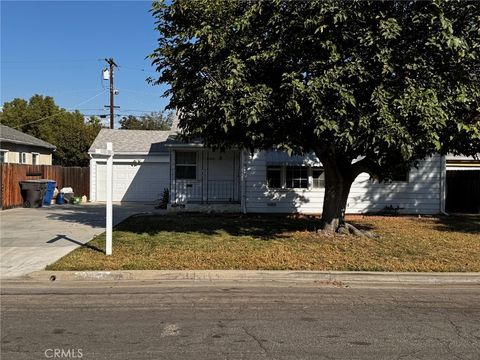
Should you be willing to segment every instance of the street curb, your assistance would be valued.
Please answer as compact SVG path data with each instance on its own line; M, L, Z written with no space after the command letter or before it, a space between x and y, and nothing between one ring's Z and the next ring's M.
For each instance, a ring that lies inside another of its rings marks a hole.
M462 273L428 273L368 272L314 271L280 271L244 270L120 270L118 271L38 271L16 279L43 281L119 281L127 280L148 281L251 281L307 282L354 283L380 283L444 285L452 284L459 285L480 285L480 273L476 272Z

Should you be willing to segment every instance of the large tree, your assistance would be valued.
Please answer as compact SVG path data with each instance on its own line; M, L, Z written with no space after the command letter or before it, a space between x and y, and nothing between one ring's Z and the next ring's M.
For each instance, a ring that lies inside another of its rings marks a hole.
M0 123L36 137L55 145L57 148L53 155L53 163L57 165L70 166L88 166L89 162L88 149L100 130L101 126L99 119L95 117L85 120L85 116L78 111L71 112L57 106L52 97L39 95L34 95L28 101L17 98L9 102L4 103L0 116Z
M207 146L222 149L239 145L251 150L275 147L299 154L314 151L323 164L325 175L325 196L322 214L322 228L328 232L352 228L344 220L346 201L353 181L363 171L386 181L400 170L408 169L419 160L436 153L460 153L468 155L480 152L480 121L478 116L480 103L480 4L474 1L312 1L176 0L154 3L152 9L159 35L158 46L150 57L160 76L150 81L169 84L170 108L181 108L179 124L186 138L201 136Z

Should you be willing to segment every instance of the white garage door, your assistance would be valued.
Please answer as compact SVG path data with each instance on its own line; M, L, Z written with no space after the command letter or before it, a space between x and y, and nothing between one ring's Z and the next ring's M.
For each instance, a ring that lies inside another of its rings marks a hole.
M162 198L164 188L169 188L169 163L153 162L155 163L113 163L113 201L155 201ZM106 163L97 163L96 185L97 187L97 201L106 201Z

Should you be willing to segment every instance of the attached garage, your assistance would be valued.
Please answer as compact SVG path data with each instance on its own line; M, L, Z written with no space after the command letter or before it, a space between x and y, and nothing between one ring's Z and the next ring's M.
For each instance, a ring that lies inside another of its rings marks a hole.
M96 149L105 149L107 141L112 143L114 152L113 175L113 201L122 202L158 202L162 197L165 188L170 189L170 177L169 154L163 146L169 135L169 131L119 130L102 129L89 150L90 158L90 201L106 202L106 158Z
M446 201L445 208L448 213L459 213L480 214L480 161L471 158L463 157L447 157L446 162Z

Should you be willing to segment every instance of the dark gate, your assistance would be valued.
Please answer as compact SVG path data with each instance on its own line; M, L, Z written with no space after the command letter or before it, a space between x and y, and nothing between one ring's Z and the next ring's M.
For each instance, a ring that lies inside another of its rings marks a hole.
M480 213L480 170L448 170L446 178L446 211L453 213Z

